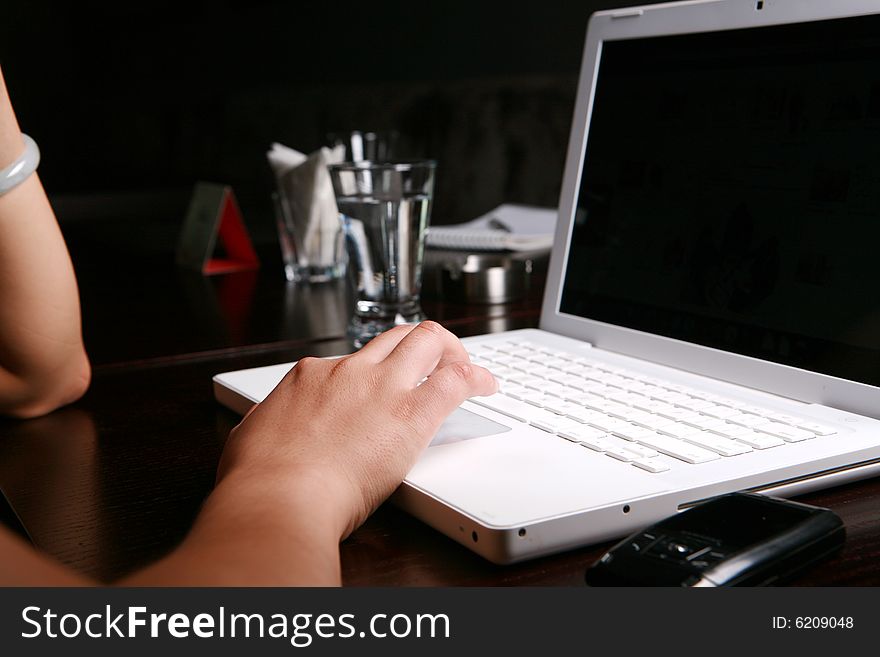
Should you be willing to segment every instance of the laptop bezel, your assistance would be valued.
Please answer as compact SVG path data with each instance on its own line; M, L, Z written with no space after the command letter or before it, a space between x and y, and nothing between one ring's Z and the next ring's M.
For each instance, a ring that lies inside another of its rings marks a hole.
M605 11L593 14L589 21L559 205L559 214L542 308L540 329L589 342L597 347L809 403L816 403L880 419L880 388L811 371L560 312L559 308L584 158L602 46L605 41L748 28L878 14L880 9L875 0L841 0L833 4L824 0L764 0L759 11L755 0L696 0Z

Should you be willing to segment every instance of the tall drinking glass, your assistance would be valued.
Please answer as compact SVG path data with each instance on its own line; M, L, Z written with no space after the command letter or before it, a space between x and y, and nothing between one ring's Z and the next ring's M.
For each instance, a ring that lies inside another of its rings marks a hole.
M375 336L395 325L420 321L424 316L420 306L420 295L425 235L430 218L436 163L432 161L389 163L364 161L330 165L329 169L349 253L349 265L356 279L356 306L347 331L357 347L362 346Z

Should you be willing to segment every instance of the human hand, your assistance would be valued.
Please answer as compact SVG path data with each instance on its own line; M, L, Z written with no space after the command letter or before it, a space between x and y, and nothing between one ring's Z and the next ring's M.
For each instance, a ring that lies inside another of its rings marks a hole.
M218 472L218 482L228 478L244 478L297 495L312 494L315 504L326 504L325 513L333 514L341 539L361 524L371 512L395 490L447 416L468 397L495 394L498 384L487 370L472 364L458 338L430 320L416 326L401 325L379 336L355 354L335 360L303 358L264 401L253 409L230 435Z

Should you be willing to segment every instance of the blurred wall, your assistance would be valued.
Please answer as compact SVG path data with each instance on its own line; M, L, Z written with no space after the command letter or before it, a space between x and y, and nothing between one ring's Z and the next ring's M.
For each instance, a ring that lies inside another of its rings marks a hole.
M36 137L43 151L42 176L48 191L58 200L62 222L73 217L79 205L63 201L96 194L187 189L199 178L233 184L249 220L270 216L270 178L263 155L269 143L276 140L309 152L325 143L330 131L397 129L402 133L408 154L433 157L440 161L434 218L437 223L464 221L505 201L554 206L557 202L587 18L592 11L634 3L605 0L545 0L529 3L482 1L331 3L255 0L202 2L70 3L15 2L4 8L0 31L0 61L24 130Z

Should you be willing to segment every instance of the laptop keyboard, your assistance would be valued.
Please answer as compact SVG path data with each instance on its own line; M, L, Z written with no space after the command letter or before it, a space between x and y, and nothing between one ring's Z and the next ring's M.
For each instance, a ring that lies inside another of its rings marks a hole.
M499 394L469 400L514 419L651 473L665 472L677 463L695 465L725 458L732 458L759 450L782 448L787 444L834 435L838 431L834 427L675 383L586 357L520 340L505 340L467 346L473 362L490 370L500 382Z

